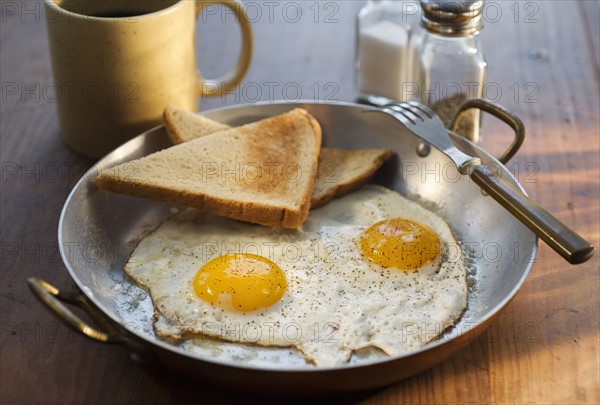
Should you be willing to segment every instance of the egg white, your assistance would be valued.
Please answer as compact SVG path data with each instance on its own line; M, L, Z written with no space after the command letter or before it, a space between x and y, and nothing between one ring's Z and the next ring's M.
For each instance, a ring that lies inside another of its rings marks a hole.
M154 329L158 336L182 339L200 334L234 342L252 343L264 346L294 347L309 361L320 367L338 366L347 362L354 351L367 347L377 347L392 356L408 353L421 347L439 335L459 318L467 303L467 274L464 257L448 226L439 216L393 191L374 185L367 185L358 191L311 212L303 227L297 230L277 229L230 220L188 209L172 217L140 242L125 267L126 274L149 291L155 307ZM252 253L265 257L277 264L286 274L288 288L281 301L270 307L247 313L230 312L213 306L197 297L192 286L193 277L204 263L227 253ZM361 233L375 223L385 219L398 217L412 220L428 226L437 234L443 245L441 256L434 262L416 271L385 269L367 260L359 254L358 243Z

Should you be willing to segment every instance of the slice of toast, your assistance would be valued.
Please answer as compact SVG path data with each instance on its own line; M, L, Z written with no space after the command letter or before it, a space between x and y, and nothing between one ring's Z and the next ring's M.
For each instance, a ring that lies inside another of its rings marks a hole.
M387 159L391 157L393 153L391 151L383 149L363 149L359 150L328 148L322 148L318 163L318 173L314 185L311 201L311 209L317 208L326 204L335 198L339 198L356 190L369 180Z
M333 199L343 196L357 189L369 180L385 161L391 157L393 152L383 149L340 149L323 147L319 157L318 173L315 180L311 202L311 208L321 207ZM231 128L230 126L215 121L198 114L181 109L172 105L165 107L163 115L166 131L174 144L179 144L185 142L220 131Z
M180 109L172 105L168 105L163 112L163 119L168 136L174 144L179 144L187 141L193 139L223 130L230 129L229 125L223 124L188 111Z
M290 112L239 127L203 136L103 171L96 179L97 185L102 189L194 207L214 214L273 227L298 228L308 216L321 142L321 129L317 121L304 109L295 109Z

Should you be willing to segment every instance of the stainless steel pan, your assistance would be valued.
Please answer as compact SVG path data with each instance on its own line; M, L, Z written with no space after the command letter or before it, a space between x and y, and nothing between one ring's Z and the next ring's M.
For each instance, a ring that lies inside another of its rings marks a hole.
M384 166L373 181L420 201L434 209L446 219L468 254L471 269L468 308L461 320L441 337L412 354L398 357L387 357L368 352L357 355L350 364L339 368L317 369L304 363L288 349L264 349L202 339L202 347L191 353L176 345L157 338L151 329L152 304L146 292L129 281L121 269L139 240L172 214L172 205L101 191L94 186L94 178L104 168L141 157L170 145L163 127L155 128L126 143L105 157L78 182L66 202L60 220L58 239L64 263L79 291L62 293L41 279L29 279L30 286L46 305L78 331L95 340L127 345L140 360L154 362L225 387L268 392L335 392L364 389L393 383L435 365L469 343L485 329L493 318L517 292L527 276L536 255L537 240L533 233L477 187L467 176L461 176L448 158L438 151L429 148L391 117L381 114L364 114L365 106L352 104L291 104L287 103L233 107L207 112L205 116L232 125L239 125L284 112L299 105L311 112L323 126L324 145L348 148L389 148L396 152L396 158ZM502 164L475 145L455 134L451 134L452 140L464 152L480 158L483 163L495 167L500 175L519 188L519 184ZM61 301L85 307L100 329L90 326L74 315Z

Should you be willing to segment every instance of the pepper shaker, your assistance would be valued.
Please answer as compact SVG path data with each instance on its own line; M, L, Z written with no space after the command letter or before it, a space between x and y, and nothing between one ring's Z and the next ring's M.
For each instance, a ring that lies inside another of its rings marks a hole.
M483 26L482 12L483 8L483 0L475 1L421 0L423 36L420 46L419 58L416 64L415 80L418 84L420 101L429 106L438 114L447 127L455 112L462 102L469 98L482 97L485 85L487 65L481 47L479 34ZM480 111L472 108L463 115L456 132L476 143L480 141Z

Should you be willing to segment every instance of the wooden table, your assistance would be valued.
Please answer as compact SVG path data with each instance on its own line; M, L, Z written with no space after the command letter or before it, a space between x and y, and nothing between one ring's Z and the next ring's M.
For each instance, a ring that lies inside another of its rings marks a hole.
M165 370L145 368L131 361L123 348L95 343L76 335L51 316L29 292L25 279L37 275L62 288L71 288L71 280L57 253L57 226L60 210L71 188L93 162L70 151L62 142L54 104L44 89L52 80L47 39L39 2L1 2L1 147L2 169L1 217L2 235L1 276L1 403L164 403L262 401L268 398L221 390L175 376ZM534 199L598 247L599 243L599 10L597 1L489 2L482 39L489 66L488 80L502 94L488 94L520 116L527 126L527 138L517 157L508 165ZM335 402L412 403L599 404L599 255L581 266L570 266L542 243L535 265L523 288L495 322L497 327L437 367L387 388L328 399ZM354 18L363 1L249 3L263 13L253 15L256 50L253 65L241 89L222 99L201 100L201 110L239 103L285 99L304 99L352 101L355 97L352 84ZM200 30L201 66L207 76L224 72L236 56L223 54L221 49L240 45L231 16L224 23L212 15ZM511 139L510 129L491 118L485 120L483 147L498 154ZM301 6L302 15L295 14L296 6Z

